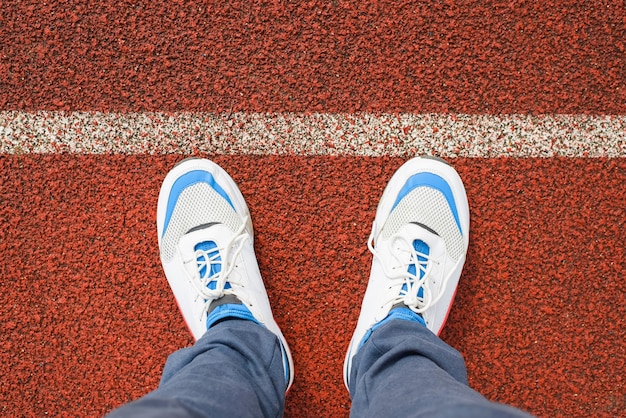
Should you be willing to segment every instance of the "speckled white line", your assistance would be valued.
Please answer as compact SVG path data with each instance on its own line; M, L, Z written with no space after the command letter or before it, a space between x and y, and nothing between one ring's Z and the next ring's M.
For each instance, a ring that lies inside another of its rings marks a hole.
M502 156L525 157L626 157L626 116L552 115L533 116L529 115L368 114L220 113L158 113L40 112L0 111L0 154L49 153L189 154L199 152L211 154L304 155L404 156L426 154L448 157L495 157Z

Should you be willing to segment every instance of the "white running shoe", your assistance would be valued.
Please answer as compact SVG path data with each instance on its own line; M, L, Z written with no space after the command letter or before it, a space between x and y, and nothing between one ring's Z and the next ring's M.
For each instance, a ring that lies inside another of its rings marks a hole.
M222 319L230 317L251 320L264 326L278 337L281 343L287 390L293 382L293 360L287 343L273 317L268 297L258 266L253 246L253 229L249 211L243 196L234 181L220 166L209 160L190 158L178 163L167 175L160 190L157 212L157 227L161 261L168 281L188 327L197 341L209 327Z
M451 307L465 260L469 241L469 207L463 183L457 172L443 160L431 157L417 157L408 161L398 169L389 182L379 203L368 243L368 247L374 255L369 282L363 300L359 318L344 363L344 382L348 390L353 357L375 329L390 319L398 318L420 322L437 335L441 332Z

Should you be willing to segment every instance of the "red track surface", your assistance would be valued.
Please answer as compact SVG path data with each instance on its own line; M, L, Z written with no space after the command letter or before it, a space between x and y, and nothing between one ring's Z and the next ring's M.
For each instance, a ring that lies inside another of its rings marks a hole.
M288 4L278 1L233 1L207 5L187 1L157 2L66 1L3 3L0 30L0 107L10 109L263 111L323 111L332 112L383 111L495 113L623 113L626 100L624 57L626 47L624 3L610 0L581 2L565 1L378 1L304 1Z
M47 4L12 2L0 8L0 110L255 111L542 113L626 114L626 78L624 58L625 6L607 2L427 2L423 5L400 2L307 2L295 6L274 2L234 2L208 6L173 2L146 5L55 1ZM97 415L155 388L168 353L191 342L159 265L154 223L157 192L165 173L182 156L4 156L0 156L0 318L1 322L0 411L5 415ZM488 397L546 416L617 416L626 409L624 242L626 238L626 160L622 159L458 159L453 162L466 183L472 212L472 234L468 263L443 337L466 355L471 385ZM217 157L239 184L251 208L257 233L256 248L276 316L294 351L297 378L287 400L287 416L346 416L350 402L341 380L341 365L369 273L370 257L364 245L382 187L403 160L311 157Z

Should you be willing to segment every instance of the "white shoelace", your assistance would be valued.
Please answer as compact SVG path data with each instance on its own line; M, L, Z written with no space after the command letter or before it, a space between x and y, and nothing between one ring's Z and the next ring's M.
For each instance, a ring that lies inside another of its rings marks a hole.
M430 263L440 264L439 262L428 255L418 251L413 247L413 243L398 234L393 235L388 244L392 249L391 253L396 262L390 266L383 261L374 247L374 230L377 228L373 228L368 241L368 248L371 252L381 263L386 277L393 281L390 289L398 288L392 297L383 304L383 306L389 304L393 305L402 302L414 312L421 314L439 301L447 284L448 277L445 277L439 293L434 295L429 283L428 267ZM403 261L402 253L410 253L409 260ZM415 274L410 273L408 268L415 264ZM422 297L417 296L422 288ZM420 279L420 272L424 273ZM402 290L405 285L407 290Z
M222 247L215 247L207 250L203 249L199 249L195 251L195 258L196 268L194 271L194 277L191 277L191 281L194 286L197 293L196 299L202 297L206 302L203 310L200 314L201 318L208 310L211 302L227 294L233 293L231 289L237 287L241 288L243 285L230 276L233 271L237 266L236 261L243 248L243 242L250 237L249 233L245 230L246 226L246 219L242 219L241 225L227 244ZM212 267L217 265L221 266L220 270L211 275ZM216 282L214 290L207 286L212 282ZM227 281L231 285L230 289L225 289ZM238 292L237 297L241 300L243 295ZM204 275L200 272L204 271Z

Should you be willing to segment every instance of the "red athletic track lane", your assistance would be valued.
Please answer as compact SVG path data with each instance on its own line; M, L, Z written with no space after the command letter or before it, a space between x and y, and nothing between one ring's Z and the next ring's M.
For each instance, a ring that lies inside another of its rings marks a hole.
M0 4L0 110L271 112L555 113L626 114L625 11L623 2L608 1L358 1L307 2L254 1L206 2L10 1ZM180 156L0 155L0 353L0 413L9 416L94 416L156 388L167 354L191 343L159 264L154 221L159 184ZM516 405L542 416L616 416L626 410L624 342L626 338L624 266L626 158L615 159L460 159L453 161L466 183L472 210L472 235L467 266L443 338L466 355L471 385L489 398ZM231 172L249 202L256 227L256 249L276 316L294 351L297 378L287 400L287 417L346 416L350 402L341 380L342 363L368 277L371 258L365 244L380 192L402 160L385 158L273 157L219 156L214 158Z
M327 112L512 113L578 113L623 114L626 110L626 13L623 1L606 0L584 1L495 1L475 0L453 1L301 1L295 2L239 0L224 2L159 1L155 2L58 0L54 1L3 1L0 13L0 109L40 110L193 111Z
M1 321L0 410L4 416L95 416L155 389L167 354L191 342L159 264L155 226L155 211L160 182L180 156L152 156L0 155L0 255L0 315ZM541 416L617 416L626 409L624 383L626 326L624 268L626 159L458 159L452 161L465 182L471 207L472 232L467 264L443 338L465 354L471 385L489 398L519 406ZM287 400L287 417L346 417L350 402L342 381L342 363L368 277L371 259L365 245L378 199L387 180L403 160L382 158L274 157L216 156L214 160L226 167L240 186L250 206L256 230L256 250L276 317L293 349L297 376ZM415 376L415 390L425 383Z

